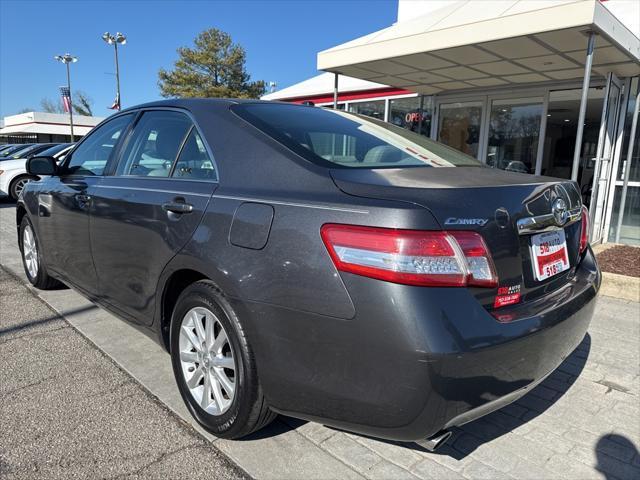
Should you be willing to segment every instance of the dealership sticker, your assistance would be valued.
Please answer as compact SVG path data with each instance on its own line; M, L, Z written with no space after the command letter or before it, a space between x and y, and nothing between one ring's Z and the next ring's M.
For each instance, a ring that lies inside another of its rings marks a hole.
M494 308L498 308L514 304L519 303L521 298L521 284L516 285L499 287L494 303Z

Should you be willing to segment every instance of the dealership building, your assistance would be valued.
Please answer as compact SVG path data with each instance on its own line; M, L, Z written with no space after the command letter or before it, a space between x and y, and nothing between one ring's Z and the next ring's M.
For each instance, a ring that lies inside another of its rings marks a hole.
M278 91L265 95L264 99L332 106L383 120L433 138L468 154L494 168L577 180L592 221L592 242L640 243L640 125L636 129L640 96L640 2L636 0L510 0L432 1L399 0L397 22L389 27L318 53L318 68L325 73Z
M71 132L69 115L34 111L4 117L0 125L0 144L13 143L65 143L71 141ZM90 130L104 119L103 117L74 115L74 139L77 140L87 134Z

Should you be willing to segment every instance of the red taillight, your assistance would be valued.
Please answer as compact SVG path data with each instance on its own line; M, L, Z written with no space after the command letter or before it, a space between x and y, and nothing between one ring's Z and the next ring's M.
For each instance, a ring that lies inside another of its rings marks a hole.
M481 236L475 232L461 231L433 231L401 230L371 227L330 224L326 224L321 229L322 238L336 267L342 271L396 283L425 286L466 286L471 285L493 287L497 285L497 277L490 254Z
M581 254L586 248L588 244L589 230L589 213L587 208L583 204L581 212L581 230L579 250Z

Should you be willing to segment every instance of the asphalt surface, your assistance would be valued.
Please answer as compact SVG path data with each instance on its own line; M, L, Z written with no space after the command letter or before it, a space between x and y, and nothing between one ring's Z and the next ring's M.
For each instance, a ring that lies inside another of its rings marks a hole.
M245 473L190 427L153 397L15 278L0 267L0 475L1 479L142 478L187 478L232 479L249 478Z

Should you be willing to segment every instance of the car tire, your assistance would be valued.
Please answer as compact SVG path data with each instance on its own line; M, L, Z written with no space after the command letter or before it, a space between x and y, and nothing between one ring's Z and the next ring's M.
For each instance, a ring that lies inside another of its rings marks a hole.
M191 414L201 426L215 436L231 439L240 438L264 427L276 418L277 414L271 411L264 396L257 373L255 359L241 322L222 293L212 282L204 280L193 283L180 294L172 314L170 347L174 373L180 393Z
M53 278L49 275L43 262L39 243L32 224L26 214L22 219L19 231L19 246L26 276L31 284L38 289L45 290L55 289L62 286L61 282Z
M11 181L9 188L9 193L11 197L14 201L17 201L22 190L26 184L30 181L37 180L37 177L30 176L26 175L21 175Z

